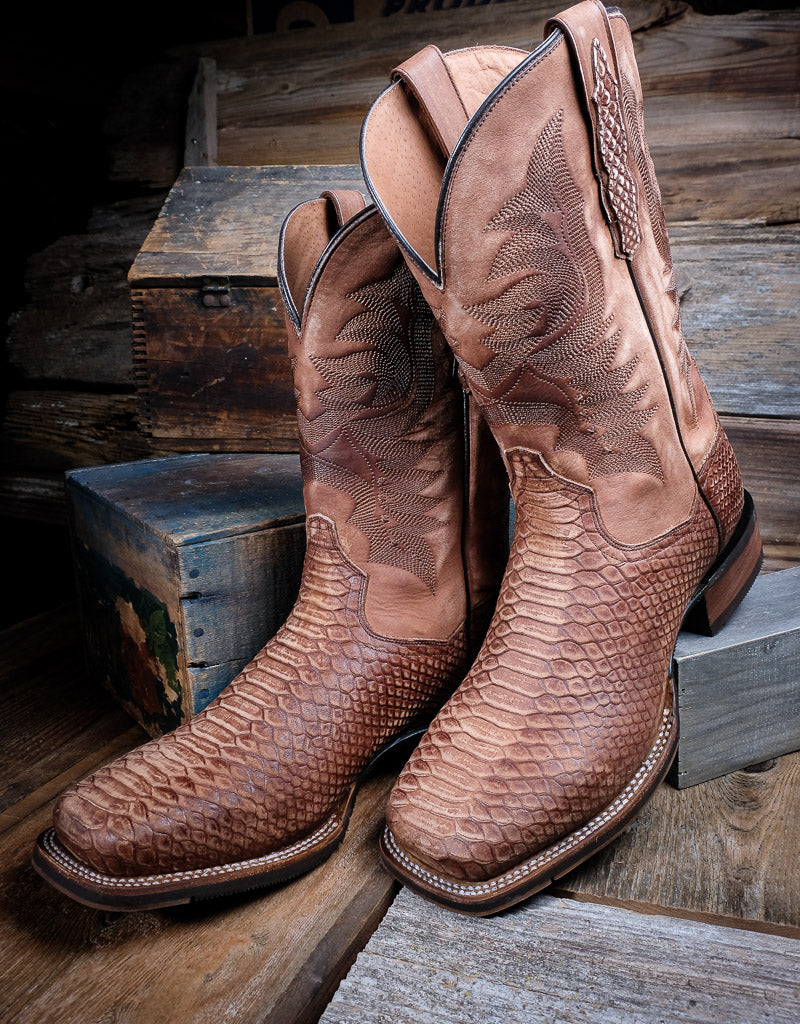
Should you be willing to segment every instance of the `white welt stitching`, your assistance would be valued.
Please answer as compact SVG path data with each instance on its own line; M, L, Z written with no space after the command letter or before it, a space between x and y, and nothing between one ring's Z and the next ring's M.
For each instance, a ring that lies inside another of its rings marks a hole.
M249 871L254 868L274 866L312 848L320 843L339 827L340 821L335 814L314 833L289 847L269 854L243 861L197 869L145 876L119 877L103 875L88 868L72 856L58 844L53 829L48 830L43 837L42 844L53 859L70 874L94 883L113 888L142 888L160 884L211 878Z
M654 745L648 756L626 787L614 801L598 815L576 831L540 853L502 874L485 882L467 883L455 883L427 870L415 862L400 848L388 827L384 831L384 842L396 860L409 872L439 891L469 896L494 893L528 876L535 870L545 865L576 846L600 828L622 813L641 788L651 769L666 746L672 728L673 714L671 708L666 708L663 713L661 726Z

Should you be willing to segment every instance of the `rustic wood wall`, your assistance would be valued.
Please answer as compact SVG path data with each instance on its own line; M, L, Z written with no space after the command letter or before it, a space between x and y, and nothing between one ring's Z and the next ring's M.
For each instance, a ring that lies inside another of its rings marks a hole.
M20 160L5 167L11 246L16 261L4 291L7 315L0 465L0 509L8 551L22 544L44 555L51 590L69 586L63 542L64 472L70 468L135 459L162 452L140 431L135 404L128 269L186 159L188 102L200 61L207 76L199 96L213 95L216 112L199 126L215 144L219 164L356 164L359 125L393 65L430 40L447 49L484 39L530 47L556 7L544 0L519 0L475 6L431 2L383 18L374 13L380 3L328 4L328 26L285 32L255 32L266 8L251 0L240 5L198 4L189 24L138 15L118 53L95 41L81 21L28 25L6 35L5 79ZM633 26L645 92L648 132L675 244L689 342L727 424L761 515L771 569L800 560L800 406L798 402L798 263L800 208L800 15L797 6L644 0L621 4ZM43 590L40 570L26 577L36 600Z

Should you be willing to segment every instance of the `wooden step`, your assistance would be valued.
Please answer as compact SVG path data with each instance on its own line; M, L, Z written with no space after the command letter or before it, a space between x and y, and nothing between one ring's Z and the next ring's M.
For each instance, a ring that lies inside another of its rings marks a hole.
M715 637L680 632L673 661L680 725L680 740L672 780L681 789L793 751L800 750L800 717L795 713L800 703L800 566L758 576L731 618Z
M797 1012L800 941L602 905L590 905L543 895L497 918L471 919L440 908L403 889L321 1017L321 1024L377 1024L388 1020L396 1024L548 1024L566 1022L661 1024L665 1021L693 1024L721 1024L734 1021L750 1024L795 1024Z

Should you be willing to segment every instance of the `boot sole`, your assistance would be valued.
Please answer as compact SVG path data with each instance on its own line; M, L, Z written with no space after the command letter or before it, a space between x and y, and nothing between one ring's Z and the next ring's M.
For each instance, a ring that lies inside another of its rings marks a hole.
M678 713L673 684L670 677L658 733L650 752L625 788L608 807L574 832L503 873L480 882L465 882L435 872L403 850L389 828L385 828L380 841L381 859L387 870L404 885L431 901L469 916L488 916L504 910L530 897L573 870L623 833L638 815L669 772L677 750L679 729ZM730 617L755 579L763 561L761 540L751 496L745 491L745 507L734 535L698 588L685 613L682 628L713 636Z
M334 812L311 834L284 848L255 858L197 869L128 877L107 875L95 870L72 855L59 840L52 827L38 837L32 855L33 868L53 887L80 903L94 909L117 911L134 911L174 906L264 887L273 887L308 872L332 855L344 838L359 787L383 758L406 744L416 743L424 733L425 727L418 727L389 742L371 759Z

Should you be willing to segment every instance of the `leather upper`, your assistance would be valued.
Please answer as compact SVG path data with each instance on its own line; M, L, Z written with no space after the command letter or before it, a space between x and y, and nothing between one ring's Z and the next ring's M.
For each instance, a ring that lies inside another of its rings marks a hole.
M436 140L429 131L421 143L407 125L393 134L404 146L385 152L388 124L421 118L416 109L426 105L425 82L397 80L377 101L364 124L362 151L365 178L418 281L506 460L517 514L511 554L494 617L477 660L402 772L386 809L394 846L440 877L464 880L488 880L573 832L609 806L647 760L662 720L672 653L684 610L741 516L743 492L736 462L683 339L665 221L643 127L641 88L625 18L588 0L556 17L542 46L501 74L508 51L488 46L442 55L469 116L450 154L440 157L438 179L432 181ZM419 205L408 204L387 182L389 165L403 178L407 161L428 172ZM476 103L474 93L479 65L497 74Z
M483 528L481 516L465 516L465 435L461 392L440 332L411 275L374 209L364 210L363 199L346 193L329 195L299 207L283 227L280 268L296 389L307 522L307 547L300 592L287 622L215 701L176 731L142 746L69 788L54 809L57 838L81 863L109 876L167 874L248 860L292 845L342 814L353 787L368 763L386 744L428 720L460 682L474 654L467 617L469 587L474 604L494 599L503 563L497 543L471 553L472 571L462 556L463 531Z

